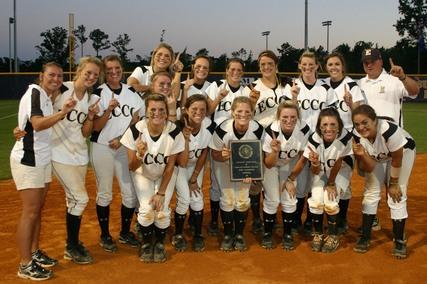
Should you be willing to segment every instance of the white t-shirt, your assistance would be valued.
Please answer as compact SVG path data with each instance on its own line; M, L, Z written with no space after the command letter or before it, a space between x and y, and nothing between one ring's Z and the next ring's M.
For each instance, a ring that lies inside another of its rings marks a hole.
M93 95L101 99L99 103L99 106L101 110L97 115L102 116L104 112L108 107L109 103L114 92L114 97L120 104L111 112L108 120L103 128L99 131L94 131L91 137L91 141L105 145L108 145L110 141L122 135L129 126L134 114L138 112L142 108L143 102L141 98L135 93L133 88L125 84L121 84L121 88L113 91L107 84L103 84L96 90L95 90Z
M146 119L143 119L128 128L124 134L120 141L122 145L131 150L136 151L136 145L137 139L142 139L147 145L147 149L145 153L140 167L135 172L135 174L139 174L149 179L154 181L162 177L167 163L167 158L172 155L182 152L185 148L185 144L184 137L179 127L168 120L162 132L158 139L153 139L150 135L147 127L147 123Z
M350 94L351 94L353 103L361 102L362 104L365 100L360 88L354 80L347 76L343 80L334 90L331 85L331 81L329 77L323 80L329 87L330 97L333 104L337 109L344 124L344 127L349 131L353 130L353 126L351 110L345 102L344 99L344 85L347 89Z
M258 122L265 127L272 123L275 119L277 108L280 103L285 100L290 99L285 96L288 91L290 94L290 87L287 83L284 87L280 83L273 89L268 87L264 85L261 79L257 79L257 80L251 83L254 90L260 91L260 96L255 106L255 112L254 119ZM243 91L244 95L249 97L251 90L247 85Z
M18 141L16 141L11 153L10 158L15 160L24 165L35 167L36 166L45 166L51 162L51 137L52 129L50 128L39 131L34 131L31 121L31 116L48 116L53 114L53 108L51 100L46 93L39 85L31 84L21 99L19 104L18 121L18 125L19 129L24 130L28 133Z
M399 126L403 127L403 119L402 108L403 98L406 97L414 98L417 96L410 96L401 81L396 77L389 74L384 70L383 70L379 77L375 79L369 79L367 75L364 78L360 79L358 83L367 100L367 104L374 108L377 116L382 116L392 118Z
M81 100L78 100L74 92L73 81L64 82L62 89L62 94L56 97L53 107L55 112L59 111L67 99L73 96L77 103L73 110L67 114L67 116L52 127L52 161L75 166L87 164L89 160L86 139L82 133L82 126L87 117L88 111L88 107L97 101L96 96L91 96L86 92Z
M290 137L286 138L286 137L280 128L280 121L275 121L271 124L265 129L265 136L263 142L263 151L267 153L272 153L271 142L273 138L273 133L276 138L281 142L281 149L279 153L278 161L276 166L284 166L290 163L293 159L298 158L300 152L304 151L306 145L310 134L310 129L307 124L298 120L292 133Z
M217 106L214 113L212 115L213 119L217 125L221 124L225 120L231 118L231 106L233 101L236 97L240 96L249 95L243 93L244 87L240 85L238 89L232 88L228 83L225 88L228 92L227 96L223 98ZM210 100L214 101L218 97L219 93L223 88L223 84L225 83L225 80L221 80L212 83L206 90L206 92Z

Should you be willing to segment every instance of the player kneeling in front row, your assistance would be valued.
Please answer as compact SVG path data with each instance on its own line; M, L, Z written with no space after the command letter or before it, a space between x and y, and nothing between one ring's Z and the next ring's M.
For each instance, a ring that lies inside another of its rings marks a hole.
M385 182L387 186L387 202L390 209L393 226L394 247L392 251L392 255L398 258L407 258L407 253L406 240L404 232L405 222L408 216L407 207L407 187L414 161L416 151L415 146L415 142L410 135L396 124L390 121L377 117L373 108L368 105L361 105L353 111L352 117L355 128L354 132L356 142L353 146L353 150L361 168L365 173L365 185L362 206L363 219L362 226L362 234L353 250L362 254L368 251L370 244L371 229L381 196L381 187Z
M326 108L320 112L316 126L316 132L312 134L309 138L307 146L304 151L303 158L309 160L312 173L314 174L311 192L311 197L308 199L309 209L313 216L314 235L312 242L312 250L316 252L321 251L327 253L333 252L339 247L339 240L337 230L337 218L339 211L339 202L340 192L348 190L349 183L348 176L351 176L352 167L345 162L352 153L351 142L352 134L343 128L343 123L336 109L332 108ZM326 211L328 223L328 236L324 239L323 232L323 212ZM293 186L293 183L288 181L285 186ZM300 169L294 169L293 172L298 173ZM296 167L300 166L299 162Z
M208 145L212 137L212 134L215 129L215 123L206 117L208 103L206 97L200 94L190 96L186 101L181 121L177 122L181 127L185 141L185 150L178 155L181 161L176 182L177 196L177 205L175 211L175 233L172 239L172 243L177 251L184 251L188 245L183 234L183 227L189 206L192 211L192 224L194 227L194 233L192 247L193 251L203 251L205 247L204 240L201 232L203 220L203 192L201 191L204 168L208 152Z
M231 110L233 118L226 120L217 127L212 140L209 146L212 150L212 154L214 170L218 181L221 192L220 201L221 216L224 228L224 238L221 244L221 250L226 251L237 250L242 251L247 249L243 233L247 217L247 211L250 206L249 190L250 186L250 179L247 179L242 182L233 182L230 178L230 169L229 160L231 156L231 152L229 148L229 144L231 140L261 140L264 130L260 124L252 119L252 115L254 110L249 97L238 96L232 103Z
M173 123L167 120L168 114L167 101L163 95L154 94L148 96L145 100L146 111L147 117L141 120L127 130L120 141L128 150L129 165L139 204L138 217L138 222L141 226L143 241L140 251L140 260L146 262L166 262L166 253L164 245L165 236L170 223L170 214L169 203L173 194L176 178L177 168L175 164L178 154L184 150L184 139L180 128Z
M291 233L297 207L297 202L295 190L286 186L286 181L294 181L296 174L291 171L300 159L307 142L310 131L310 127L299 120L299 110L297 105L285 100L279 105L276 116L276 120L266 128L266 133L263 145L265 167L263 184L264 188L263 216L264 222L264 234L262 239L261 246L266 249L270 249L274 248L273 235L273 228L276 217L278 204L282 204L283 237L282 245L285 250L291 250L295 249L293 237Z

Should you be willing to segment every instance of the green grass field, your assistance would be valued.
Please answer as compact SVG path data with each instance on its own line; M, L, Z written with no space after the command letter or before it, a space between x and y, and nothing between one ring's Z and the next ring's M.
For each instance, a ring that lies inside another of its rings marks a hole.
M9 157L12 146L13 148L14 139L12 135L12 130L17 124L17 114L19 101L15 100L0 100L0 114L1 112L0 121L0 179L6 179L11 178L9 162ZM404 106L404 124L405 128L415 139L418 153L423 153L427 152L427 129L424 123L427 123L427 103L406 103Z

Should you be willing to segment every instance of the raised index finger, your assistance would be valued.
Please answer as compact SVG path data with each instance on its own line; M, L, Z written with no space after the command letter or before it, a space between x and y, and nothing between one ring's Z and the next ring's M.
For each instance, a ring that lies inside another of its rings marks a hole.
M101 98L100 97L91 105L93 106L97 105L99 102Z
M316 153L310 145L306 146L309 148L310 152L312 152L314 155Z
M274 131L272 131L272 139L275 140L276 140L276 136Z
M176 57L175 62L178 62L181 55L181 52L179 52Z
M389 60L390 66L393 67L394 65L392 58L390 56Z

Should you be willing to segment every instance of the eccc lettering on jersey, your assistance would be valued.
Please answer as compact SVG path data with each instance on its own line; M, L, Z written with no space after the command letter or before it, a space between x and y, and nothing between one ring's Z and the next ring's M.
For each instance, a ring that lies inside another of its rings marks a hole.
M114 117L118 117L122 115L126 117L132 116L134 114L135 108L125 104L119 107L117 107L111 112L110 117L110 119L113 115ZM87 116L88 115L83 112L79 112L75 109L74 109L68 113L65 118L69 121L72 122L76 121L80 124L83 124L87 117ZM60 109L59 108L58 112L62 110ZM121 109L120 110L120 111L117 110Z

